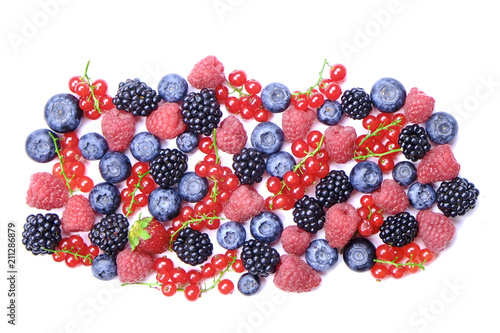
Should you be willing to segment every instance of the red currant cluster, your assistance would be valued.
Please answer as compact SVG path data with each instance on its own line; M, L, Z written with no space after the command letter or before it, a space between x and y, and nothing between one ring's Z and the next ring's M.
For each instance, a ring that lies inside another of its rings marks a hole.
M362 220L358 227L359 234L365 237L373 234L377 234L384 221L381 209L376 206L373 199L371 195L363 195L360 199L361 207L357 209L357 214Z
M302 160L294 166L293 170L285 172L282 181L277 177L273 176L269 178L266 183L267 188L273 195L266 198L266 206L269 210L280 209L289 210L293 208L296 201L301 199L304 195L307 187L315 183L316 179L324 178L330 171L329 162L329 156L326 150L322 149L324 136L321 132L314 130L307 135L307 142L301 139L297 140L292 143L292 154L296 157Z
M233 91L230 92L228 86L222 84L216 87L216 97L220 104L225 104L227 111L233 114L238 114L245 119L254 119L260 122L264 122L269 120L271 113L262 106L261 98L258 95L262 88L261 84L257 81L253 79L247 79L247 75L245 71L241 70L233 70L228 76L227 83ZM238 93L238 97L229 95L234 92Z
M121 199L123 203L122 211L125 216L129 216L134 214L137 208L141 208L146 206L148 202L148 196L157 186L152 177L149 176L149 164L144 162L138 162L133 165L131 174L126 181L126 187L121 190ZM142 193L137 193L138 190Z
M87 74L87 72L90 62L90 60L87 65L83 76L75 76L71 77L68 84L70 91L79 96L79 105L88 119L94 120L99 118L103 110L111 110L113 107L112 97L107 94L108 86L105 80L100 79L93 81L90 78Z
M422 249L420 247L417 243L413 242L403 247L393 247L387 244L382 244L377 247L376 252L377 259L375 259L376 264L372 267L371 272L372 276L379 280L383 279L389 276L398 279L402 277L406 274L414 273L420 270L425 270L424 266L432 261L435 256L434 252L426 248Z
M394 166L394 158L401 150L398 143L398 139L400 132L406 121L404 114L400 113L393 115L386 113L379 113L377 116L369 115L363 119L362 123L363 127L369 131L368 133L357 137L356 142L356 148L354 159L357 161L363 161L370 157L374 157L378 158L378 164L383 172L388 172L392 170Z
M84 241L81 236L77 235L71 235L70 237L62 238L56 249L52 251L52 257L54 261L59 262L65 261L67 266L73 268L82 264L86 266L90 266L92 264L92 260L99 254L99 247L92 245L88 246Z

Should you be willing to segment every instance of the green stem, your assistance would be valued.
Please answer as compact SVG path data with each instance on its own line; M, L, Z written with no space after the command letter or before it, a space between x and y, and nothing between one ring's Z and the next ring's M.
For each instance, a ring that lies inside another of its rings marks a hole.
M238 92L240 99L243 96L249 95L243 92L244 87L243 86L239 88L237 87L236 87L229 82L230 81L226 79L226 83L233 89L233 91L228 93L231 94L235 92ZM214 130L215 132L215 129Z
M87 63L84 73L84 75L82 77L82 82L86 82L89 86L90 90L90 94L93 100L94 109L97 110L101 115L101 110L99 104L99 100L96 96L94 90L95 88L92 83L93 83L91 79L88 75L88 70L90 63L90 59Z
M425 270L425 266L424 265L426 261L426 260L420 263L416 262L412 262L412 257L411 255L410 262L406 263L398 263L395 261L399 258L394 259L393 261L389 261L385 260L374 259L374 262L387 264L396 266L397 267L405 267L403 266L417 267L423 270Z
M216 279L214 276L214 280L211 286L208 287L208 288L204 286L204 287L200 289L200 293L204 293L217 287L225 273L229 271L232 266L232 264L236 261L237 257L238 256L233 256L231 260L228 263L227 267L219 273L219 275Z
M137 202L135 201L135 197L137 190L141 188L140 184L142 180L150 171L149 170L143 174L138 173L139 178L137 183L134 185L134 189L132 193L129 194L132 198L129 205L126 209L127 212L125 216L128 217L132 212L132 205Z
M64 158L61 154L56 141L61 139L54 137L54 136L50 131L48 132L52 139L55 147L55 150L60 162L61 172L65 180L65 183L70 192L70 196L73 195L73 190L72 190L69 182L74 176L70 178L68 178L64 170L63 163L64 165Z
M401 150L401 148L399 148L388 151L381 153L374 153L368 148L367 147L368 154L364 155L355 156L354 159L357 160L364 160L369 157L382 157L382 156L398 152L402 151Z
M399 118L395 120L394 120L388 125L385 126L379 125L377 129L374 131L366 135L360 143L359 146L360 146L368 139L374 136L380 135L378 133L383 130L387 130L389 128L393 126L402 126L399 124L401 121L401 119Z
M89 260L91 264L92 262L92 256L89 254L84 256L77 253L71 252L74 249L72 248L69 250L53 250L45 248L42 247L43 250L54 253L64 253L73 255L76 257L83 258Z
M141 282L136 282L132 283L122 283L121 286L134 285L146 285L150 287L151 288L157 289L161 290L162 285L161 284L157 282L153 283Z
M297 96L304 95L309 96L313 89L320 85L320 84L323 79L323 73L327 64L330 68L331 67L328 63L326 58L325 57L323 65L319 73L319 77L316 83L312 86L305 92L298 92L292 93L293 96Z
M176 230L170 237L170 241L169 250L172 251L172 245L174 241L175 236L182 230L189 226L191 223L198 224L205 220L211 220L218 219L222 220L226 219L221 217L215 216L208 216L204 213L201 217L197 218L193 218L182 223L182 224L179 229Z

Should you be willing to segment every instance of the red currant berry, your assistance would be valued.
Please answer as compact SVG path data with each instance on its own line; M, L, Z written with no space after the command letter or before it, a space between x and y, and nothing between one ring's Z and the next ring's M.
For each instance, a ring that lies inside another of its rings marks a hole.
M383 155L385 156L380 157L378 161L378 164L381 170L381 171L386 173L391 171L394 167L394 161L392 157L391 156Z
M208 175L207 170L208 172L208 167L206 162L204 161L199 161L195 166L195 172L198 176L202 177L206 177Z
M392 265L390 265L388 270L391 276L396 279L399 279L403 277L405 273L405 268L400 266Z
M218 287L219 292L224 295L227 295L233 292L234 288L234 285L232 281L228 279L223 279L223 280L219 282Z
M216 268L218 270L224 270L228 265L229 260L228 260L227 256L226 256L222 254L216 254L216 255L212 257L211 262L215 269Z
M225 101L228 98L229 94L228 89L226 86L222 85L218 85L215 90L217 100L221 101Z
M260 83L257 81L253 79L250 79L246 81L244 85L245 90L250 94L257 94L261 91L262 87Z
M362 124L365 129L373 132L373 131L377 129L379 125L379 121L376 117L372 115L369 115L363 119Z
M201 273L202 277L207 278L211 278L216 275L216 270L214 266L210 263L205 263L202 268Z
M237 113L241 108L241 103L239 99L237 97L231 96L232 97L228 97L225 102L226 109L231 113Z
M254 118L259 122L264 122L268 121L270 117L270 113L268 110L264 109L261 108L254 112Z
M177 284L184 284L187 280L187 274L185 270L183 268L179 267L176 267L170 270L170 275L171 281Z
M381 263L375 263L373 267L371 268L371 272L372 276L379 280L383 279L388 276L389 272L387 266Z
M300 182L300 178L298 174L294 171L288 171L284 173L283 180L288 188L294 188L298 186Z
M93 82L93 89L94 95L98 96L102 96L106 94L108 87L107 82L101 79L98 79Z
M76 94L81 97L87 96L90 92L90 86L85 82L80 82L76 84L74 89Z
M175 295L177 291L177 287L175 283L173 282L169 282L167 283L162 285L161 290L164 295L169 297Z
M191 284L184 288L184 294L187 300L190 301L195 301L199 298L200 294L200 288L198 285L194 284Z
M316 92L311 94L308 99L308 103L309 107L314 108L318 108L322 106L324 102L324 97L320 92Z
M319 172L320 168L320 164L318 160L313 156L311 156L306 159L304 164L305 166L305 168L308 173L315 174Z
M240 273L244 272L245 270L245 268L241 259L236 259L232 265L232 268L235 272Z
M379 260L388 261L392 261L394 258L395 253L394 252L391 246L387 244L380 244L376 249L376 255Z
M344 80L346 76L346 68L344 65L340 64L336 64L330 67L330 77L333 81L338 82L340 82Z
M266 183L267 188L271 193L276 194L280 192L281 188L281 181L278 177L274 176L273 176L269 178L268 179Z
M244 70L233 70L228 76L228 81L234 86L239 87L244 85L247 80L247 76Z
M310 147L314 149L317 149L322 139L323 135L320 131L314 130L307 135L307 142Z
M419 256L420 262L425 263L423 262L427 263L431 262L434 258L435 257L435 253L429 249L425 248L421 250Z
M298 158L302 158L306 156L309 151L309 146L304 140L298 139L300 140L297 140L292 143L291 150L293 155Z
M53 252L52 255L53 260L56 262L61 262L65 260L65 253L63 252Z
M77 185L77 186L81 192L85 193L89 193L92 189L94 186L94 184L91 178L87 176L83 176L76 179Z
M68 83L68 86L71 92L75 93L76 91L76 89L75 88L78 83L82 82L82 77L80 76L74 76L72 77L71 77Z
M209 137L205 137L201 139L200 138L198 145L199 150L205 154L209 154L213 152L214 151L213 142L211 138Z
M325 91L325 96L330 100L336 100L341 96L342 92L341 88L339 84L333 82L328 85Z

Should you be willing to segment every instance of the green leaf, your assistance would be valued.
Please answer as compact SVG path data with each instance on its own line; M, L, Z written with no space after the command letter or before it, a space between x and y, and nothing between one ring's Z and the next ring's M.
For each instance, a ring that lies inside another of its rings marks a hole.
M131 246L132 252L139 243L139 238L134 236L133 237L129 237L129 242Z
M146 230L142 229L141 228L138 232L138 237L144 240L147 240L151 238L151 236Z
M151 221L152 221L153 217L150 217L137 221L140 222L140 227L143 229L147 228L147 227Z

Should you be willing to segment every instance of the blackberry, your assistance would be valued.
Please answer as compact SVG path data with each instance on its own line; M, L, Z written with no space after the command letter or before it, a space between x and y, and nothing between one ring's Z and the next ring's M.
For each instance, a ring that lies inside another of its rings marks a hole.
M401 131L398 138L398 143L405 157L409 160L415 162L423 158L430 150L431 146L428 140L428 136L425 128L420 126L416 124L412 124L404 127Z
M188 156L177 149L171 149L167 148L161 150L159 154L150 163L150 173L154 180L160 187L165 188L171 187L180 181L187 169Z
M242 184L251 185L262 181L262 176L266 169L266 164L264 159L262 153L253 148L243 148L240 153L233 156L233 162L232 166L235 174L238 178Z
M208 136L212 135L213 129L216 129L222 116L222 112L220 109L220 105L217 100L215 90L205 88L197 92L191 92L185 97L181 105L181 112L184 123L188 126L188 130L196 134L202 134Z
M46 250L54 250L58 245L61 239L61 221L58 214L48 213L44 215L40 214L34 215L32 214L27 217L22 236L22 243L26 248L29 251L35 255L52 253Z
M315 198L304 195L301 199L295 202L293 213L293 219L299 228L303 229L313 234L317 233L317 232L323 228L325 221L325 213L322 206L320 204Z
M280 263L280 256L277 250L271 247L268 243L255 240L256 239L250 239L243 244L242 251L240 257L245 268L251 274L266 277L271 273L275 273L277 265Z
M118 110L122 110L131 113L136 116L148 116L150 113L158 108L158 104L161 100L161 96L156 93L156 91L151 88L145 83L136 78L135 80L128 79L124 82L119 83L119 88L117 93L113 100L113 102Z
M113 213L105 216L97 223L93 226L88 235L89 239L93 245L97 246L104 252L114 256L118 254L119 251L123 250L128 241L128 231L129 223L127 218L123 215L119 213Z
M362 88L354 88L344 92L341 98L341 107L345 115L353 119L362 119L368 116L372 109L372 104L371 99L369 94L365 92Z
M415 239L417 235L419 230L417 221L414 216L411 215L407 212L402 212L395 215L387 217L380 228L380 237L384 243L391 245L391 246L402 247L410 243Z
M316 186L315 192L318 203L322 206L328 208L334 205L334 204L344 202L348 200L353 190L353 187L346 173L342 170L331 170L326 177L322 178Z
M440 185L437 191L437 197L436 199L438 208L442 211L445 216L449 217L462 216L470 210L474 208L479 194L479 190L465 178L457 177L449 181L443 181Z
M192 266L195 266L204 262L212 255L213 249L213 245L210 240L209 235L188 227L181 230L178 234L176 239L173 244L173 250L181 261Z

